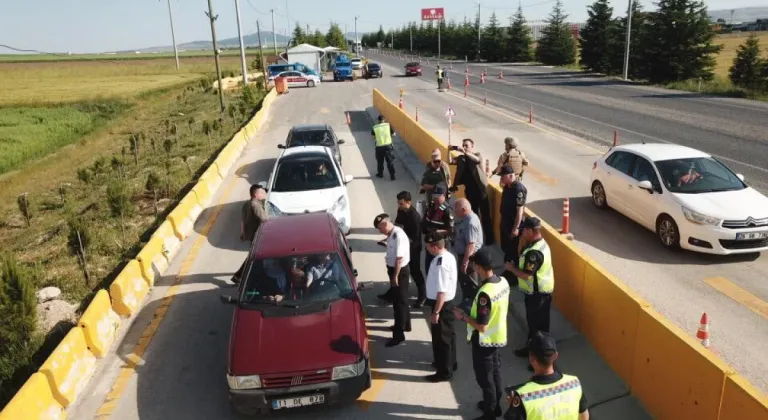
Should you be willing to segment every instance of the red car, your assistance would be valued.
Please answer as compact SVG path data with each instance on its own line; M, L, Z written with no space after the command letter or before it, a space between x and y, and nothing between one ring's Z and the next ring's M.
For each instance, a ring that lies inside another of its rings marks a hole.
M243 279L239 285L237 297L221 295L222 302L236 304L232 320L229 345L227 375L230 402L234 410L245 415L266 414L278 410L326 404L341 404L355 401L371 384L368 342L363 307L351 258L351 251L333 215L323 212L270 218L259 229L252 245Z
M405 75L408 76L417 76L415 75L421 76L422 74L422 69L419 62L410 62L405 65Z

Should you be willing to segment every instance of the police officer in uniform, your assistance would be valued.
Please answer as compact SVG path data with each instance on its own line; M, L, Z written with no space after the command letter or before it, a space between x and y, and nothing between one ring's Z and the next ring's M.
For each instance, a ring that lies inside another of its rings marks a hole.
M547 333L538 332L529 342L530 353L529 360L534 369L534 374L528 382L506 388L509 408L504 417L508 420L536 420L543 419L566 420L589 420L589 413L586 399L578 377L560 373L555 369L554 364L558 356L555 338Z
M392 291L394 315L393 337L384 346L393 347L405 341L405 332L411 331L411 320L410 311L407 305L410 274L409 266L410 258L410 244L407 236L401 228L392 223L388 214L383 213L376 216L373 223L375 228L379 230L382 234L387 235L385 261L387 268L387 273Z
M502 187L502 196L500 212L501 214L501 225L500 229L501 243L501 247L505 255L505 262L511 262L516 266L517 264L521 231L521 225L524 219L525 208L527 200L527 189L517 177L511 167L503 166L500 172L501 178L500 183Z
M550 249L548 245L541 235L541 223L539 219L534 217L529 217L523 222L521 240L524 247L517 266L507 262L504 267L518 277L518 289L525 294L525 305L529 339L536 335L538 331L549 332L550 328L550 313L555 280ZM529 349L525 347L514 351L515 355L523 358L528 357Z
M457 286L457 263L455 257L446 249L445 240L441 235L435 232L431 232L426 236L427 244L427 252L434 257L428 267L428 272L426 282L426 306L431 334L434 361L433 365L436 369L436 373L425 377L428 382L440 382L452 380L453 371L457 370L456 345L456 335L453 324L455 318L453 301L455 297Z
M375 154L377 162L377 171L376 176L383 179L384 161L386 161L389 173L392 180L395 180L394 158L393 151L392 137L395 133L390 124L386 122L384 116L380 115L378 118L378 124L374 125L371 132L371 135L375 136Z
M436 73L437 77L438 89L443 92L443 83L444 75L444 70L441 69L439 64L438 63Z
M460 308L455 309L456 316L467 323L467 340L471 343L473 364L476 380L482 391L483 399L477 406L484 414L476 419L494 419L502 414L500 403L502 392L500 349L506 346L507 340L507 318L509 303L510 286L505 279L494 274L492 255L489 248L481 248L471 258L474 268L480 277L482 283L472 304L470 314L465 314Z
M447 202L444 187L437 185L431 192L431 201L429 206L425 212L421 224L422 232L425 236L430 233L436 233L446 240L446 247L453 239L455 216L453 210ZM428 251L425 256L425 266L428 271L433 257Z

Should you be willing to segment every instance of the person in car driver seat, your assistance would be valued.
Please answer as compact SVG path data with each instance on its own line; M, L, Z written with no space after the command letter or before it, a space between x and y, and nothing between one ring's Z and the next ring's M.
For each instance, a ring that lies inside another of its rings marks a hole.
M337 289L340 291L342 285L340 281L342 268L338 265L338 260L334 259L331 253L324 253L311 256L304 270L310 292L313 293L322 293L329 290Z

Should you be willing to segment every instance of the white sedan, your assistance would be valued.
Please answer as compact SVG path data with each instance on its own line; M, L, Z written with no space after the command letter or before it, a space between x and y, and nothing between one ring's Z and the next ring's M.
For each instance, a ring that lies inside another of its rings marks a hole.
M274 77L282 77L287 78L287 82L289 87L314 87L322 82L320 76L312 75L296 71L287 71L278 74Z
M351 215L347 184L353 180L352 175L345 175L334 157L332 149L322 146L305 146L284 149L277 160L268 183L260 183L267 188L266 210L271 217L287 216L305 213L326 212L333 214L345 235L349 233L351 228Z
M594 163L591 175L592 202L601 209L610 207L656 233L662 244L668 248L683 248L694 251L713 254L753 253L768 250L768 198L744 183L744 175L736 174L723 164L704 152L677 144L626 144L615 147Z
M351 66L352 68L356 70L358 69L362 69L363 65L363 63L362 59L358 58L354 58L350 60Z

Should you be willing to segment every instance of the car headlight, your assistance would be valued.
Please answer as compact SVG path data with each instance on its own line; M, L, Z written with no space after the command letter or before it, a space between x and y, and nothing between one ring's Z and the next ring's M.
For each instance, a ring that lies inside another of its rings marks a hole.
M682 211L685 217L689 222L700 225L709 225L716 226L721 223L721 219L706 215L692 210L682 206Z
M330 212L335 214L346 209L347 207L347 201L346 196L342 195L332 207L331 206Z
M233 376L227 375L227 379L228 385L230 389L240 390L247 389L257 389L262 387L262 383L259 375L237 376Z
M265 207L266 210L269 216L272 217L284 216L287 214L283 212L277 207L277 206L272 203L268 201L267 200Z
M364 358L358 362L353 364L335 367L333 369L332 380L337 380L356 377L362 375L365 371L366 359Z

